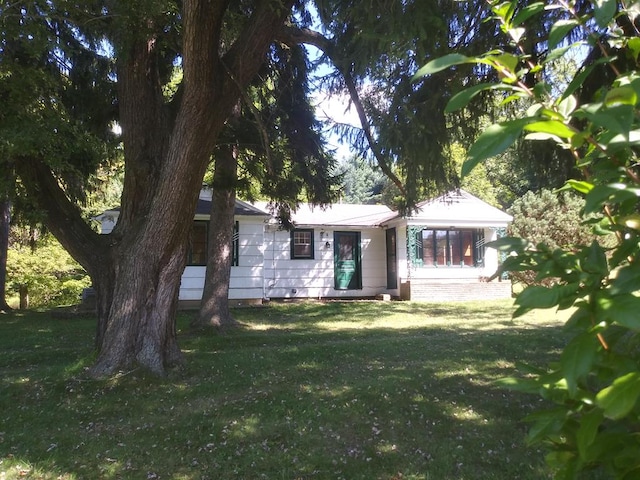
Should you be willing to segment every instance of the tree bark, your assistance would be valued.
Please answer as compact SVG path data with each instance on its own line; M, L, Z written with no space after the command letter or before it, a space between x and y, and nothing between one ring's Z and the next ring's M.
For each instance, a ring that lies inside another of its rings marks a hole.
M7 196L1 199L0 200L0 312L5 312L11 310L6 300L7 265L7 261L11 215L11 204Z
M25 310L29 308L29 295L28 286L22 283L19 287L19 309L21 310Z
M126 47L118 43L118 103L124 143L125 177L120 216L112 234L98 236L83 220L79 211L66 195L56 177L41 159L20 162L19 173L29 193L45 211L47 225L68 251L89 273L96 289L98 313L96 339L99 355L89 374L100 377L140 366L162 376L168 367L181 363L182 359L176 336L175 317L180 282L186 259L186 244L203 176L220 131L240 97L240 92L255 75L264 60L267 49L291 8L292 0L286 0L275 6L272 1L259 2L233 46L220 58L220 38L227 1L185 0L183 4L182 33L183 85L175 115L162 94L158 63L164 54L158 51L160 42L151 33L154 22L141 11L139 20L145 27L132 32L133 41Z
M99 356L95 364L91 369L91 374L96 377L108 376L119 370L132 368L137 365L145 368L158 375L165 375L166 369L180 364L183 360L176 337L175 320L180 276L184 267L185 250L184 246L177 249L162 262L144 262L144 245L142 242L129 249L123 249L123 253L116 261L119 273L115 276L114 289L106 330L103 335Z
M208 239L208 254L203 295L198 317L192 321L191 328L203 328L212 327L218 329L223 329L234 326L236 322L231 315L228 298L233 254L232 250L236 193L237 173L237 149L233 146L225 146L218 149L216 157L213 184L213 194L211 206Z

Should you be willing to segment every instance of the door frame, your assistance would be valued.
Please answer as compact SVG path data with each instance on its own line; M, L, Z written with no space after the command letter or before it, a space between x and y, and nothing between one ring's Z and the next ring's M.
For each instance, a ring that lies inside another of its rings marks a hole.
M388 228L385 232L386 248L386 262L387 284L387 289L398 289L398 284L397 243L397 238L396 227L392 228Z

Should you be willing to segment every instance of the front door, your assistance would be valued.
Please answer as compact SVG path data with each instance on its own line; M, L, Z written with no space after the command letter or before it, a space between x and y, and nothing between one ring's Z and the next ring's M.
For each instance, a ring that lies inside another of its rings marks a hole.
M343 290L362 289L361 255L360 254L360 232L334 232L334 268L335 290Z

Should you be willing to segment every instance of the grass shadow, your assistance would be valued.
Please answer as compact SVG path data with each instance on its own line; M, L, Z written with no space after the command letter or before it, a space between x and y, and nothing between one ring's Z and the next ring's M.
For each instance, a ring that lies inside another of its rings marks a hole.
M16 318L0 325L0 373L3 379L0 394L0 469L5 479L148 478L191 479L213 478L430 479L536 479L548 477L540 452L526 449L521 419L540 405L537 398L496 388L494 379L514 373L517 360L542 366L557 357L565 341L559 320L533 317L510 321L508 304L431 306L424 304L337 302L333 304L274 305L262 308L234 310L234 315L246 326L223 335L196 336L188 334L189 313L180 314L178 327L188 366L161 380L136 371L106 381L87 381L77 374L91 356L95 320L79 318L55 320L39 315Z

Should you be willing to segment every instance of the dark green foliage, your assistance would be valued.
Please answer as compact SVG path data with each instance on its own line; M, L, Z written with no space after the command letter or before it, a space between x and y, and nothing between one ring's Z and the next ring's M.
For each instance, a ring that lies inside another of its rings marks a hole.
M536 282L547 282L547 286L531 285L517 296L515 317L537 308L571 309L572 314L566 325L570 340L564 348L559 362L551 363L547 369L526 371L527 377L504 381L512 388L540 395L557 406L528 417L532 424L528 437L531 444L544 444L550 451L546 459L558 479L598 478L637 479L640 474L640 438L640 342L638 260L640 255L638 201L640 194L638 171L640 81L637 70L638 46L637 30L628 27L636 20L636 11L614 1L608 0L577 5L562 3L554 5L566 18L552 24L547 38L550 49L546 56L530 56L523 38L528 32L518 19L519 2L493 3L493 9L503 31L521 51L515 55L516 63L496 50L466 61L489 64L503 75L501 87L510 92L513 99L527 99L533 107L486 130L471 151L466 170L489 157L500 153L523 134L527 140L551 141L571 154L583 175L567 182L567 187L583 195L582 223L589 223L600 236L591 242L566 237L555 245L542 243L534 244L520 238L505 237L495 244L508 255L502 267L512 272L532 271ZM554 85L543 75L533 84L527 82L529 74L545 72L552 63L567 53L565 37L570 34L585 36L580 45L593 47L600 54L588 57L585 66L568 85ZM612 47L618 56L631 61L619 62L612 55ZM544 228L556 231L552 217ZM608 75L598 75L600 66L609 69ZM616 237L615 245L606 245L611 237ZM449 59L449 65L455 65L461 59ZM600 86L594 96L593 84ZM517 71L513 65L524 65Z
M341 201L346 203L361 204L374 204L385 203L383 196L384 190L390 188L389 181L384 174L356 156L352 156L342 164L342 182Z
M248 174L243 180L248 183L257 182L260 196L271 200L286 222L291 208L296 208L301 200L325 206L335 200L338 177L333 175L335 159L326 151L324 136L310 104L309 65L303 45L296 45L290 48L275 45L270 51L269 58L245 102L253 103L244 107L244 125L252 124L245 132L236 131L246 140L239 145L244 149L243 163L240 168Z
M471 66L463 65L454 71L441 72L412 84L411 79L425 58L434 58L452 50L469 53L480 51L495 38L495 25L483 21L490 13L483 3L475 2L452 3L447 1L421 0L405 2L381 0L374 2L318 2L320 18L327 36L331 39L331 48L327 55L335 62L338 72L324 77L324 84L334 91L341 91L351 80L359 93L366 122L362 130L346 125L338 126L337 131L351 142L360 155L382 167L386 166L396 174L403 185L405 197L403 203L405 207L458 184L457 172L445 150L452 140L463 138L474 130L474 124L456 113L445 115L446 100L462 85L474 84L479 81Z

